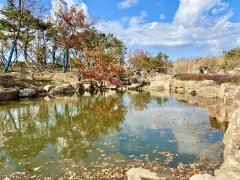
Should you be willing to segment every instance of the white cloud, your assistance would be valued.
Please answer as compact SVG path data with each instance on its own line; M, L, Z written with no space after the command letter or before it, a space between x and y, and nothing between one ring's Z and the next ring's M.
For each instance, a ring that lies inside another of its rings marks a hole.
M212 14L216 14L215 15L225 10L229 7L229 4L227 3L222 2L218 4L218 6L212 9Z
M85 15L88 17L89 15L87 5L81 0L51 0L51 5L52 7L51 12L51 16L53 20L56 20L56 13L62 8L64 11L70 8L70 7L74 7L78 10L83 10Z
M201 137L199 135L193 134L191 130L185 128L188 124L190 122L194 124L200 124L207 121L209 117L207 112L197 107L195 107L190 111L181 107L179 108L167 106L166 107L156 108L150 108L143 111L133 111L127 112L124 125L128 128L124 128L123 134L131 134L137 136L142 135L142 129L149 129L153 130L160 129L171 129L171 134L172 132L178 144L178 153L183 154L187 154L198 155L200 152L209 147L209 142L194 143L201 140ZM195 144L190 148L185 144L187 144Z
M70 7L74 7L78 10L83 10L85 15L88 16L89 16L88 12L88 8L86 4L81 0L69 0L65 1L67 2L68 9Z
M186 27L187 26L193 26L198 25L204 23L208 20L204 13L208 11L221 1L221 0L180 0L180 3L179 8L176 13L175 16L175 23L177 23Z
M118 8L121 9L129 8L138 3L138 0L124 0L118 4Z
M180 4L173 21L169 23L157 22L144 22L144 16L132 17L125 18L118 21L101 21L96 25L98 29L104 32L108 32L113 33L123 40L129 47L139 46L154 47L163 48L161 47L170 48L183 48L187 46L193 46L203 53L202 55L217 55L221 54L222 50L230 49L239 44L239 39L235 38L240 35L240 23L233 23L229 20L233 15L232 9L227 9L228 5L221 0L180 0ZM211 15L210 11L218 12L213 8L220 8L224 8L225 15L217 16L215 14Z
M139 24L145 21L146 16L147 18L147 13L144 11L142 11L140 15L141 16L130 17L132 18L127 18L124 20L129 21L130 26L134 26Z
M160 19L162 20L166 19L166 16L164 14L160 14Z
M67 8L67 3L63 0L51 0L51 5L52 7L50 13L51 13L51 17L55 22L56 18L56 15L61 9L65 11Z

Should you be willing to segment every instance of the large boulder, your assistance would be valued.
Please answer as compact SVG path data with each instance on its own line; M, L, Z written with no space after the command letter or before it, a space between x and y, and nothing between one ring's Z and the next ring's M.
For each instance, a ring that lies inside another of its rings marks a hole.
M55 88L55 86L53 85L46 85L46 87L45 85L43 89L47 92L49 92Z
M166 75L158 74L156 75L151 78L149 78L150 81L150 85L145 87L144 88L144 89L149 90L169 90L170 88L170 82L172 78L172 75Z
M175 79L171 79L170 82L170 87L171 91L176 92L178 88L179 89L185 89L185 81L183 81Z
M75 89L73 85L69 84L64 84L61 86L57 86L50 91L49 94L55 95L60 94L66 94L70 93L75 92Z
M26 89L20 90L20 92L18 96L21 98L34 97L38 94L37 93L35 89L27 88Z
M193 176L188 180L214 180L214 177L212 175L208 174L202 174L204 175L200 174L197 174Z
M0 91L0 101L4 101L17 99L19 94L19 89L17 88L6 88Z
M219 88L220 90L219 86L204 86L200 87L198 92L198 96L205 97L217 98L219 93Z
M204 89L209 86L216 86L214 82L215 81L209 80L206 80L202 81L185 81L185 92L189 94L196 95L197 95L201 94L201 97L202 95L200 91L204 92ZM216 94L212 95L209 95L209 97L213 97L212 96L216 97L218 95ZM217 91L216 93L218 93Z

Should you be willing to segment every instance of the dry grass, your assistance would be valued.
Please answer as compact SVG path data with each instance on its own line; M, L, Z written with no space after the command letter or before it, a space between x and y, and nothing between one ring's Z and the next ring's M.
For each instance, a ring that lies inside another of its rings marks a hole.
M71 83L73 84L78 82L77 72L78 72L76 68L72 69L73 72L71 74L69 71L66 73L62 73L62 69L57 67L53 70L47 70L40 72L32 65L30 63L31 74L27 67L23 67L16 64L14 67L14 72L11 71L11 68L8 73L2 73L3 69L3 67L0 68L0 89L3 88L15 87L24 88L41 88L45 86L50 84L53 85L58 85Z
M180 60L173 63L173 72L174 74L189 73L198 73L199 71L199 67L202 66L210 67L213 70L211 71L216 71L220 70L221 67L224 62L224 59L221 57L214 57L212 58L203 58L187 60ZM215 72L214 72L212 73L217 73Z
M20 73L10 73L6 74L0 74L0 88L8 88L12 87L25 88L39 88L44 86L48 84L53 84L51 79L43 78L33 79L29 77L22 77Z
M184 81L188 81L192 80L196 81L211 80L212 80L218 84L229 83L236 84L240 84L240 76L238 75L226 75L228 74L220 75L221 74L216 75L200 74L178 74L174 76L176 77L174 78Z

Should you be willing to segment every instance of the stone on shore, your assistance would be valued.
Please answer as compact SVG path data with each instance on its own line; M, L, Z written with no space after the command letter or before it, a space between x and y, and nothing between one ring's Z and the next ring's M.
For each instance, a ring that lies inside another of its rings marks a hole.
M26 89L20 90L20 92L18 96L21 98L34 97L38 94L37 93L35 89L27 88Z
M69 84L64 84L61 86L57 86L50 91L49 94L54 95L61 94L65 94L75 92L75 87L74 89L73 85Z
M55 86L53 85L46 85L46 87L45 85L43 89L47 92L49 92L55 88Z
M197 174L193 176L188 180L214 180L214 177L212 175L208 174Z
M19 89L17 88L4 88L6 89L2 89L0 92L0 101L14 100L18 98L19 93Z

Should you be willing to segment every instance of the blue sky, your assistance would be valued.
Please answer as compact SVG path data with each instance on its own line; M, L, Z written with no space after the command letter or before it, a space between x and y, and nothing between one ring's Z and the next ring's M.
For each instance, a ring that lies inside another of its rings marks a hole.
M77 5L81 8L85 9L86 14L95 18L97 21L95 25L100 31L113 33L125 42L129 50L142 49L155 54L161 51L166 52L173 60L184 57L188 58L192 57L213 56L221 55L223 50L228 50L232 48L240 46L240 4L239 0L65 0L69 6L73 5ZM51 7L51 0L43 0L50 11ZM61 0L52 0L55 9L56 3ZM4 4L4 0L0 0L0 4Z

